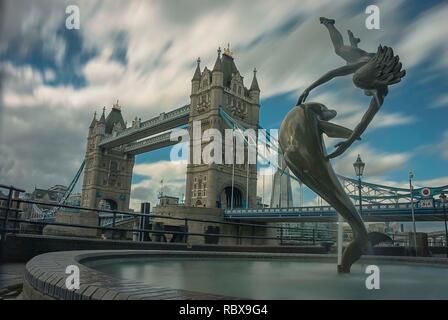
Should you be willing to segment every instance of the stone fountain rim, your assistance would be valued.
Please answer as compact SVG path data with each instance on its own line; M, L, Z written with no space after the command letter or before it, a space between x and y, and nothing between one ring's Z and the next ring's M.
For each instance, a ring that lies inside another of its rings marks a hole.
M195 259L214 258L286 259L310 261L336 262L336 255L322 254L231 252L176 251L154 250L84 250L82 251L66 251L46 253L36 256L27 263L24 278L24 297L28 299L65 300L140 300L144 299L151 300L171 299L194 300L226 300L239 298L150 285L141 282L116 278L85 265L86 262L106 259L127 258L138 258L157 257L174 258L186 257ZM396 264L405 264L435 266L448 266L448 258L408 257L373 256L363 256L358 263L365 263L384 262ZM66 288L65 281L68 276L65 272L67 265L75 265L79 268L81 277L81 284L79 289L74 291Z

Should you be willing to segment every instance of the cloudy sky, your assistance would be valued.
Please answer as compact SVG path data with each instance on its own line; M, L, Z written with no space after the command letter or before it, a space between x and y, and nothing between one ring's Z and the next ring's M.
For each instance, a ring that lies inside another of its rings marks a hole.
M237 66L249 87L254 66L258 69L258 79L261 89L261 125L266 128L277 128L286 112L293 106L302 90L326 71L345 64L334 53L327 31L318 21L319 16L333 17L347 42L346 30L351 29L361 40L360 47L374 53L379 44L392 46L403 62L407 75L401 83L392 87L381 111L363 136L348 152L334 162L338 173L353 177L352 164L359 152L366 163L365 180L393 185L406 185L408 170L413 168L418 186L448 184L448 76L448 44L446 40L448 1L367 1L352 0L268 1L128 1L65 1L47 0L31 1L1 1L0 67L3 87L0 108L0 182L32 190L35 186L46 188L54 184L68 184L80 165L85 149L87 130L94 112L110 106L119 98L125 119L129 122L136 116L146 119L189 102L190 83L198 56L202 58L202 66L212 67L218 47L231 44ZM169 149L139 156L134 171L132 197L134 205L141 201L155 201L160 179L165 178L165 192L180 196L184 193L185 165L169 162ZM353 128L358 122L370 101L354 86L349 78L340 78L313 91L308 100L321 102L338 111L336 122ZM80 30L66 30L65 25L65 7L70 4L79 5L81 18ZM380 9L380 30L368 30L365 26L367 4L376 4ZM265 199L269 198L270 179L265 180ZM305 201L313 202L313 195L307 192Z

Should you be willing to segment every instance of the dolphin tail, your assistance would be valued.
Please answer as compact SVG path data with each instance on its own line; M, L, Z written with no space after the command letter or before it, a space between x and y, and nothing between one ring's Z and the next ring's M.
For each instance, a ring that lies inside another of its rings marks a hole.
M369 232L368 234L368 238L371 245L374 246L380 243L385 242L392 242L393 240L387 235L383 233L379 232Z
M371 232L367 234L368 242L366 243L359 238L355 238L347 247L344 251L341 265L338 266L338 273L350 273L351 266L355 262L367 251L368 253L372 253L372 247L380 243L385 242L392 242L391 238L385 234L378 232Z
M358 260L362 255L364 251L364 247L366 246L366 243L359 238L355 238L352 242L350 242L343 252L342 261L341 265L338 265L338 273L350 273L350 271L352 264Z

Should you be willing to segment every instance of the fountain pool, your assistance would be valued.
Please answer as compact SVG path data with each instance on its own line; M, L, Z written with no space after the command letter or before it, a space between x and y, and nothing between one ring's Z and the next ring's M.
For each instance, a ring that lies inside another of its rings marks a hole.
M153 285L221 295L253 299L448 299L448 268L440 266L417 265L410 263L399 264L382 261L376 263L380 271L380 290L367 290L365 282L370 273L366 275L366 267L374 262L354 264L350 274L337 274L335 262L323 262L296 260L236 258L210 258L200 259L167 257L163 259L157 258L122 258L98 260L85 264L89 267L118 278L138 281Z
M104 300L143 299L216 299L236 298L247 299L448 299L448 259L444 258L389 257L381 256L365 256L352 266L352 272L348 274L338 274L336 270L336 256L319 254L266 253L155 250L151 251L121 250L103 251L79 251L53 252L37 256L28 262L26 268L23 294L25 299L85 299ZM380 275L380 289L367 289L366 280L370 274L365 273L368 265L375 265L379 267ZM75 290L66 289L67 266L76 266L79 270L81 287Z

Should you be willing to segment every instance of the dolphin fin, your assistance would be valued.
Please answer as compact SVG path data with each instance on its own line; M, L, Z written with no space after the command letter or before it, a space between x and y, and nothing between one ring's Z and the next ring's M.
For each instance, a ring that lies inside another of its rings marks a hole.
M337 138L343 138L348 139L351 135L353 132L352 130L336 124L327 121L321 120L319 122L319 126L323 133L325 133L328 137Z
M393 240L387 235L383 233L379 232L372 232L368 233L368 238L371 245L374 246L380 243L385 242L392 242Z

